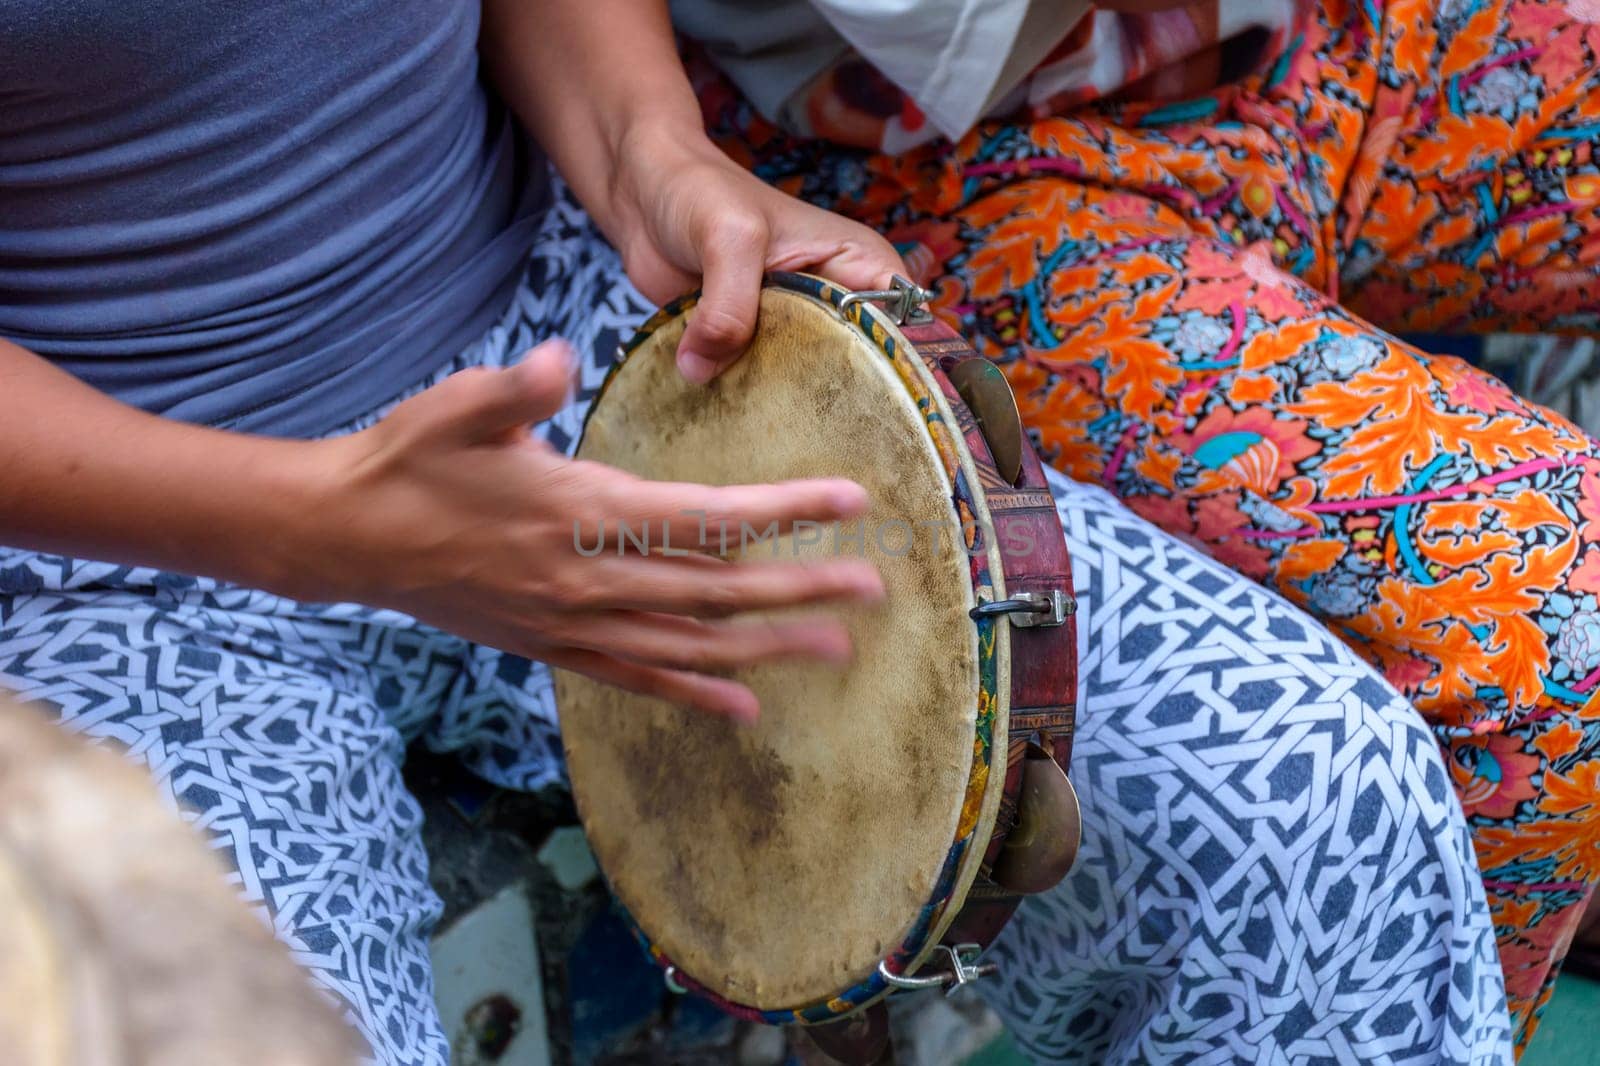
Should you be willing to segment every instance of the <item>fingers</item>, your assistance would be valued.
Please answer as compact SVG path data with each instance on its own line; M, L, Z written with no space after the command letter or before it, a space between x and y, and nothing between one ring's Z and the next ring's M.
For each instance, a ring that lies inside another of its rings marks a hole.
M609 557L594 569L594 586L582 605L587 610L637 610L705 618L720 618L742 613L842 603L869 604L880 602L885 594L881 578L873 564L863 559L837 559L820 562L749 562L729 563L700 556L657 557Z
M768 230L766 222L756 214L726 214L711 225L699 248L703 271L703 288L700 300L692 310L676 356L679 371L691 382L705 384L738 358L747 345L755 329L760 292L768 251Z
M622 527L650 532L657 547L669 533L672 547L722 551L724 544L737 545L742 537L765 537L793 532L798 523L820 524L846 520L864 514L870 503L866 490L846 479L808 479L761 485L711 486L633 478L603 467L583 471L593 488L594 514L609 544L619 544Z
M712 621L655 613L624 611L576 616L561 628L562 641L578 647L653 666L701 673L731 670L778 659L805 659L838 665L848 663L852 648L845 625L833 619Z
M464 444L480 444L501 440L559 412L570 392L573 361L570 345L556 339L537 346L518 365L505 369L475 369L456 373L402 405L406 418L415 420L419 433Z
M910 276L909 268L891 244L875 233L868 231L858 239L851 241L835 253L818 260L811 268L818 274L850 289L882 289L888 287L894 275Z
M841 665L848 662L852 650L844 625L828 619L795 621L709 622L652 613L621 611L577 617L561 628L563 647L543 652L542 657L553 665L571 669L632 692L663 699L747 723L755 720L760 709L752 690L737 682L714 676L711 672L737 669L769 661L800 658Z
M585 675L625 690L734 720L741 723L753 723L759 715L759 703L750 688L736 682L707 675L661 668L622 660L587 649L561 649L541 654L542 658L551 665Z
M797 202L787 217L788 227L775 227L774 243L777 247L770 264L773 269L811 271L850 289L885 289L895 274L910 276L910 269L891 243L870 227L812 205Z

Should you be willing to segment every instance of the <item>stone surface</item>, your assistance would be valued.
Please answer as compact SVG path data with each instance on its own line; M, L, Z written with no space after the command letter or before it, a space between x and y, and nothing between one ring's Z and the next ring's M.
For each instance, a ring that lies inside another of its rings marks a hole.
M582 889L598 877L599 870L582 829L577 826L563 826L552 831L537 855L538 859L551 873L557 884L564 890L575 891Z
M433 939L431 951L435 974L436 1000L451 1048L453 1066L547 1066L551 1063L545 1014L546 1010L535 935L533 906L526 883L518 882L468 910Z
M998 1018L970 988L948 997L936 991L901 994L891 1000L890 1014L895 1066L954 1066L982 1050L1003 1032Z
M459 919L514 885L530 899L536 949L529 952L541 986L549 1061L561 1066L572 1061L566 982L566 959L592 916L609 906L604 888L596 881L576 891L565 890L536 856L554 830L577 823L569 796L557 790L539 794L512 793L494 788L464 770L453 757L428 752L419 746L409 752L404 777L424 811L423 839L430 858L430 881L445 905L437 936L443 936Z
M608 911L596 916L566 959L569 1019L571 1024L573 1063L582 1064L599 1062L633 1041L659 1020L667 993L658 972L641 958L641 950L618 915Z
M782 1030L772 1027L753 1027L742 1036L737 1049L739 1066L780 1066L786 1061L788 1041Z

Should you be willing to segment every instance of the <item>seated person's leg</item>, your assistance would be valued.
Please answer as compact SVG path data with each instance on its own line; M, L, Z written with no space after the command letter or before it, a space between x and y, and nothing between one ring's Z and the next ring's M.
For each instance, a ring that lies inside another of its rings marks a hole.
M1470 823L1497 927L1512 1011L1527 1034L1596 874L1584 851L1597 814L1592 779L1596 747L1582 725L1600 662L1586 635L1600 620L1590 549L1600 488L1600 449L1577 427L1516 397L1488 375L1452 358L1432 358L1352 317L1276 267L1262 248L1241 249L1158 227L1129 247L1126 212L1162 213L1088 191L1075 224L1100 254L1067 255L1032 282L1066 297L1048 311L1049 348L1017 345L1006 367L1025 409L1067 471L1106 485L1136 511L1308 609L1385 674L1433 724ZM1000 309L997 300L977 299L980 319Z
M1276 145L1305 163L1305 144L1238 121L1194 144L1165 134L1061 117L1022 127L987 127L948 156L909 159L837 153L734 121L720 132L775 181L877 226L900 244L938 294L936 304L1004 368L1049 461L1073 477L1105 485L1137 512L1309 610L1379 669L1433 724L1470 822L1505 965L1510 1008L1526 1040L1596 875L1583 844L1600 812L1592 782L1596 746L1581 724L1600 666L1585 634L1600 621L1600 590L1586 544L1600 537L1600 449L1577 427L1516 397L1492 377L1451 358L1431 358L1363 322L1275 264L1271 241L1235 245L1185 183L1256 166L1273 182L1294 171L1297 159L1261 157ZM1156 196L1122 190L1133 172L1148 177ZM1326 275L1329 267L1308 253L1307 274Z
M404 788L399 771L404 739L429 713L459 672L463 642L418 627L403 616L348 607L321 609L211 582L0 548L0 686L58 711L69 730L125 744L206 832L234 870L244 899L265 906L278 933L319 984L339 997L385 1066L443 1066L449 1056L435 1013L425 936L439 914L419 836L420 808Z
M1229 1049L1246 1059L1274 1044L1291 1056L1318 1039L1340 1043L1362 1062L1419 1055L1443 1062L1507 1061L1509 1032L1494 939L1463 820L1435 742L1420 719L1375 672L1307 616L1137 518L1104 492L1057 477L1054 484L1075 562L1083 656L1080 744L1074 767L1085 805L1087 848L1067 883L1027 905L995 951L1005 975L990 993L1026 1048L1043 1059L1092 1062L1166 1058L1191 1050ZM499 780L526 747L543 748L549 738L522 730L513 711L546 692L543 666L524 676L491 650L475 649L469 678L450 701L433 737L438 746L465 748L479 771ZM555 284L549 316L585 303ZM581 314L565 325L588 351ZM595 294L622 285L613 274L590 287Z
M1510 1062L1510 1035L1494 939L1466 825L1436 745L1419 714L1315 620L1135 517L1101 490L1057 479L1057 499L1074 562L1081 655L1079 724L1072 774L1084 809L1083 851L1065 882L1024 904L991 953L1002 973L986 992L1025 1051L1046 1062L1221 1061Z

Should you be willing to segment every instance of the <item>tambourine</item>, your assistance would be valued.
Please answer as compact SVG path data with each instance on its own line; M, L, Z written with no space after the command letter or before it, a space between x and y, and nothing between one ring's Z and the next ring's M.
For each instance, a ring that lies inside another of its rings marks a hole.
M1081 821L1068 776L1076 690L1076 644L1069 560L1053 500L1003 374L925 310L926 292L901 278L885 292L851 292L809 275L771 274L762 292L756 338L744 356L707 387L685 382L673 362L694 296L663 309L627 344L589 413L577 455L654 479L728 485L838 475L867 488L872 509L856 523L775 535L721 530L708 550L729 558L812 558L854 552L876 563L888 592L882 604L842 610L856 653L849 670L799 663L762 664L736 673L761 699L760 722L743 727L558 671L556 689L570 776L583 823L606 879L668 983L748 1020L815 1025L818 1042L838 1056L870 1060L886 1028L881 1011L867 1010L895 989L968 984L987 969L979 956L1026 894L1048 889L1064 876L1076 855ZM708 540L689 517L673 544Z

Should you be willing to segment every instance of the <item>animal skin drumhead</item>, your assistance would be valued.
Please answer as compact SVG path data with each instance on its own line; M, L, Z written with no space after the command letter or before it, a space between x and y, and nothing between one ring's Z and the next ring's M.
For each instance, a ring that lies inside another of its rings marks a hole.
M730 530L729 557L759 559L861 554L878 565L889 594L881 605L842 609L856 648L852 665L769 664L737 673L762 701L760 722L743 727L559 672L556 688L571 779L589 838L613 890L644 932L686 974L727 1000L765 1010L785 1010L830 997L869 977L880 960L901 943L931 895L956 833L974 757L978 664L973 591L946 475L915 404L886 357L823 304L770 287L762 295L759 336L745 356L711 386L688 385L675 369L673 356L685 319L670 320L636 348L611 380L587 425L579 454L652 479L726 484L844 475L865 485L874 503L864 520L791 538L756 541ZM688 517L676 546L699 535Z

